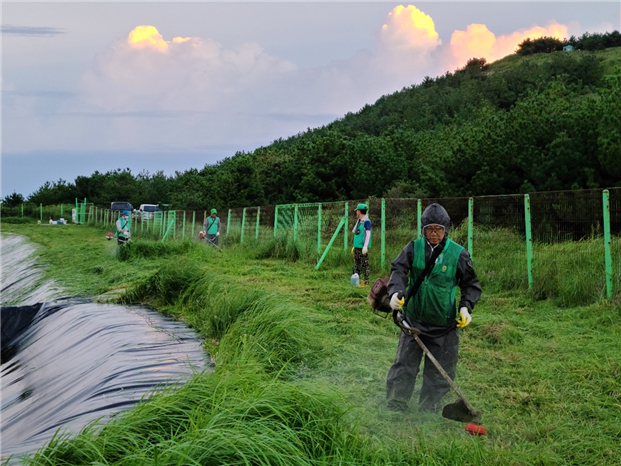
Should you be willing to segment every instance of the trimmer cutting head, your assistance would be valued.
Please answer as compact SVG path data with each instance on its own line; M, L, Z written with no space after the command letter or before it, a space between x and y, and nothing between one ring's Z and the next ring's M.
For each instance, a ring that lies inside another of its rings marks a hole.
M471 423L480 423L481 419L481 413L470 409L462 398L460 398L453 403L445 405L441 414L444 418L460 422Z

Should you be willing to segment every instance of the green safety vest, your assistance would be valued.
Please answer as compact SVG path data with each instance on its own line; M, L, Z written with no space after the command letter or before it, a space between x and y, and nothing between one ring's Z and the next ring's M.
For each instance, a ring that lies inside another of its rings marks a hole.
M206 233L210 235L214 235L218 232L219 218L217 217L214 218L210 217L206 220L208 225Z
M363 248L366 237L366 231L364 227L364 222L358 222L357 229L357 234L354 234L353 245L354 248ZM371 248L372 242L372 234L369 238L368 248Z
M458 262L461 252L464 248L447 238L445 246L430 274L424 279L416 295L408 303L405 316L412 322L417 322L430 325L445 326L456 318L456 306L455 299L457 288L457 282L456 275ZM410 280L410 288L415 283L418 277L425 269L425 239L421 238L414 241L414 255Z
M123 219L121 218L119 219L121 227L121 232L118 232L117 230L117 235L124 238L125 236L125 234L123 232L125 228L125 227L130 225L130 220L128 219L123 225ZM129 227L128 230L129 232Z

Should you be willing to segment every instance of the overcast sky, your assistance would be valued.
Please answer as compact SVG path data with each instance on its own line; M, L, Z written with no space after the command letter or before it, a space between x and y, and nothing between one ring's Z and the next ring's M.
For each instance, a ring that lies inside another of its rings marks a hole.
M117 168L131 168L132 172L164 170L168 174L214 163L219 160L332 121L377 100L381 96L464 65L468 58L485 56L489 62L511 53L523 38L550 35L560 37L621 29L620 2L501 2L411 3L388 2L304 3L299 2L241 3L226 2L164 3L2 2L2 197L14 191L28 195L44 183Z

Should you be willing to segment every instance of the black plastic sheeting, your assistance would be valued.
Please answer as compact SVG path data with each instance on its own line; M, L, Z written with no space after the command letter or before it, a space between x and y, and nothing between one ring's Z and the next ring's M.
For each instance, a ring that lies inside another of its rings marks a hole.
M1 266L0 305L20 305L35 304L59 298L63 295L59 287L51 280L43 280L44 268L36 262L36 249L22 236L4 234L0 236Z
M11 463L23 453L32 453L47 443L60 428L60 433L75 434L94 421L104 423L113 415L134 405L159 389L187 381L194 374L212 366L196 334L182 323L171 320L152 310L141 307L100 304L84 299L59 299L41 304L3 306L1 310L1 424L2 460L14 454ZM28 302L40 293L23 285L47 286L30 260L5 262L5 237L2 237L2 290L19 287L18 294L26 297ZM12 254L19 248L25 259L35 250L21 239L13 242ZM18 278L7 284L4 277Z
M181 323L168 320L156 312L138 308L67 300L42 304L33 317L31 312L35 306L2 308L2 363L1 368L2 456L34 451L51 439L59 427L65 432L76 433L91 422L111 415L134 404L157 386L181 382L188 379L194 371L202 371L208 363L206 354L195 333ZM21 332L4 337L5 328L21 328ZM31 315L33 320L24 329L24 324Z

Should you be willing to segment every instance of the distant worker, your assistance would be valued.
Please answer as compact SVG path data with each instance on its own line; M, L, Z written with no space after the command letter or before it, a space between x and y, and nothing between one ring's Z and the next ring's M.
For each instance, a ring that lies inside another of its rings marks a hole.
M205 232L207 243L217 246L219 241L220 229L221 222L219 217L217 217L217 209L213 208L210 215L205 220L203 226L203 231Z
M367 215L368 205L361 203L357 205L355 212L357 219L356 223L352 231L354 235L352 252L354 255L354 271L360 278L360 287L368 286L369 280L369 272L368 251L372 244L371 235L372 224Z
M405 304L405 316L409 324L421 332L419 337L450 377L454 380L458 356L459 333L457 329L467 326L471 320L471 313L481 294L481 286L476 274L468 251L447 237L451 218L441 205L434 203L427 207L421 217L423 237L408 243L392 264L388 290L391 308L400 311ZM405 412L412 394L424 352L413 337L401 332L395 360L387 375L387 406L389 410ZM440 402L451 387L430 361L425 358L422 387L420 393L418 411L437 412L440 408ZM460 287L461 293L457 316L455 298L456 287ZM415 285L419 285L417 292L411 290Z
M129 240L131 236L130 231L130 221L129 217L130 213L129 211L123 211L120 217L116 222L117 235L118 241L118 245L122 245Z

